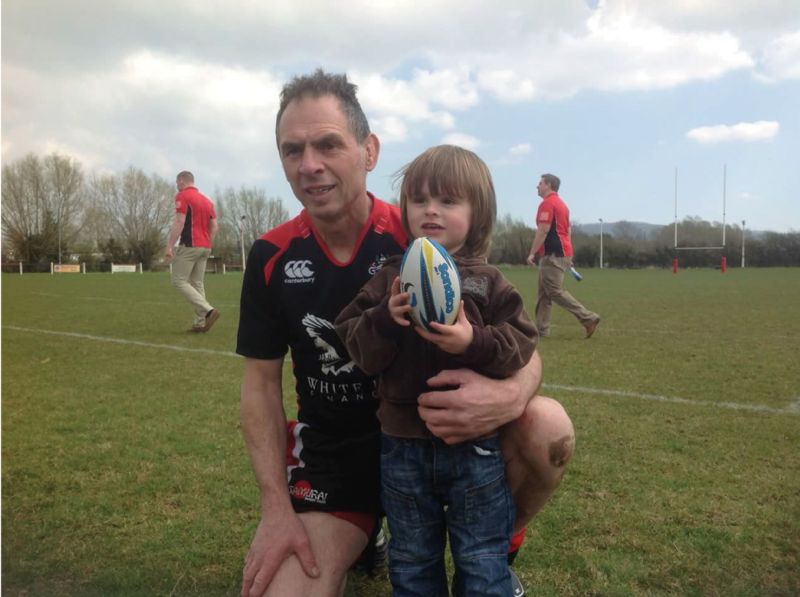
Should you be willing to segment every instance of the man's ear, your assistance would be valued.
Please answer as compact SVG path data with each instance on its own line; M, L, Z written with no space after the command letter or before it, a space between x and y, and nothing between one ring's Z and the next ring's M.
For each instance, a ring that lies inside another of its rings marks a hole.
M380 151L380 141L374 133L370 133L364 141L365 157L365 165L368 172L373 170L377 164Z

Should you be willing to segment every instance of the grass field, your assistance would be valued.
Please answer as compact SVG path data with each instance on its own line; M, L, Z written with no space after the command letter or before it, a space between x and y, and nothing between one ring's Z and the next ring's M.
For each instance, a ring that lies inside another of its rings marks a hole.
M584 282L567 281L578 298L604 318L593 339L584 341L581 327L561 310L555 310L552 336L541 341L546 393L560 399L574 420L578 436L577 452L559 491L534 524L515 568L532 595L797 595L800 589L800 270L734 269L723 275L714 270L657 271L586 270ZM241 274L207 277L207 294L223 315L211 333L199 336L184 332L191 323L188 308L169 285L168 274L2 275L2 595L237 595L243 559L258 517L257 492L237 424L241 362L234 354ZM347 595L391 595L388 581L352 575ZM512 269L507 272L533 309L536 282L532 270Z

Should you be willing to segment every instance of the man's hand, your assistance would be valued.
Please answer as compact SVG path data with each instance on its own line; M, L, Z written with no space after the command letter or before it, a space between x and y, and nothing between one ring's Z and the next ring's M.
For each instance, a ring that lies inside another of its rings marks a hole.
M168 246L165 250L164 256L164 260L168 262L172 260L174 257L173 250L171 246Z
M312 578L319 577L319 572L304 525L294 512L286 515L263 517L257 529L245 560L241 597L261 597L268 587L278 569L286 558L296 555L305 573Z
M541 359L536 351L528 364L507 379L499 380L488 378L468 369L446 370L426 381L432 390L420 395L418 402L418 412L430 431L449 445L490 434L522 415L530 399L537 393L542 378Z
M511 378L504 380L489 379L469 369L445 370L428 380L428 385L434 388L457 386L456 388L428 392L419 396L418 411L430 431L449 445L486 435L493 432L506 423L517 418L523 411L527 398L519 399L519 387Z
M474 331L472 325L467 319L464 310L464 303L462 299L459 308L459 312L456 321L451 325L446 325L435 322L430 323L435 332L431 332L423 328L417 326L415 329L420 336L432 343L445 352L457 355L466 352L474 337Z
M529 253L526 260L528 264L534 267L536 266L536 255L533 253Z

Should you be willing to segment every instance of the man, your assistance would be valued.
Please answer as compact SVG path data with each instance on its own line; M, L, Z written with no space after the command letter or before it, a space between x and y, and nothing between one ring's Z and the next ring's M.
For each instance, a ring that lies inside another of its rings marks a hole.
M536 267L536 257L539 257L538 297L535 314L537 327L541 336L548 336L550 332L551 309L553 301L574 315L585 328L585 338L591 338L600 321L600 317L595 313L588 310L563 288L564 273L573 265L572 260L571 229L569 217L569 209L557 193L560 187L560 178L551 174L542 174L536 190L542 199L538 208L536 220L537 228L527 260L529 265Z
M376 411L375 382L357 369L333 330L333 320L389 255L401 253L406 243L398 210L366 192L366 176L377 164L380 146L356 98L356 88L343 76L318 72L294 79L284 87L276 122L276 139L285 175L304 210L299 216L260 237L251 248L243 284L237 352L246 357L241 396L241 426L261 495L262 516L245 561L241 595L341 595L348 571L364 549L375 528L379 509L379 430ZM509 380L490 380L467 370L444 371L429 381L432 390L420 397L420 414L432 432L450 444L487 434L510 422L504 432L504 456L518 511L517 529L522 529L558 486L575 444L572 424L561 406L551 398L533 397L541 379L541 362L536 354L527 367ZM282 400L282 367L287 348L291 349L298 401L298 422L287 423Z
M188 171L181 171L176 178L176 185L178 192L175 198L176 211L174 220L169 233L165 253L165 260L172 260L171 277L172 284L192 306L195 318L189 331L196 333L208 332L220 316L219 311L211 306L205 298L204 279L206 264L218 226L213 203L194 186L194 175ZM179 246L173 249L179 239Z

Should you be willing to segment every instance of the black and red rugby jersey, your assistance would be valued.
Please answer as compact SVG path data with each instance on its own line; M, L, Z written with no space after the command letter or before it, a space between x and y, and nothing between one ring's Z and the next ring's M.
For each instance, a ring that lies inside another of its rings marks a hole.
M557 193L552 192L541 202L538 208L536 221L537 225L546 224L549 228L544 242L537 253L541 255L552 255L560 257L573 257L573 251L570 236L570 225L569 210L567 206Z
M179 237L179 245L189 247L211 248L210 231L210 220L216 218L216 214L213 203L193 186L187 186L175 196L176 212L185 214L185 221Z
M354 430L377 429L375 379L366 375L353 363L333 327L333 323L341 310L352 301L361 287L377 272L388 257L403 252L407 242L398 209L370 195L374 206L349 263L337 262L316 235L310 219L305 211L290 221L268 232L255 242L248 257L241 298L241 309L236 352L244 356L261 359L281 358L291 349L299 408L298 420L333 434L346 434Z

